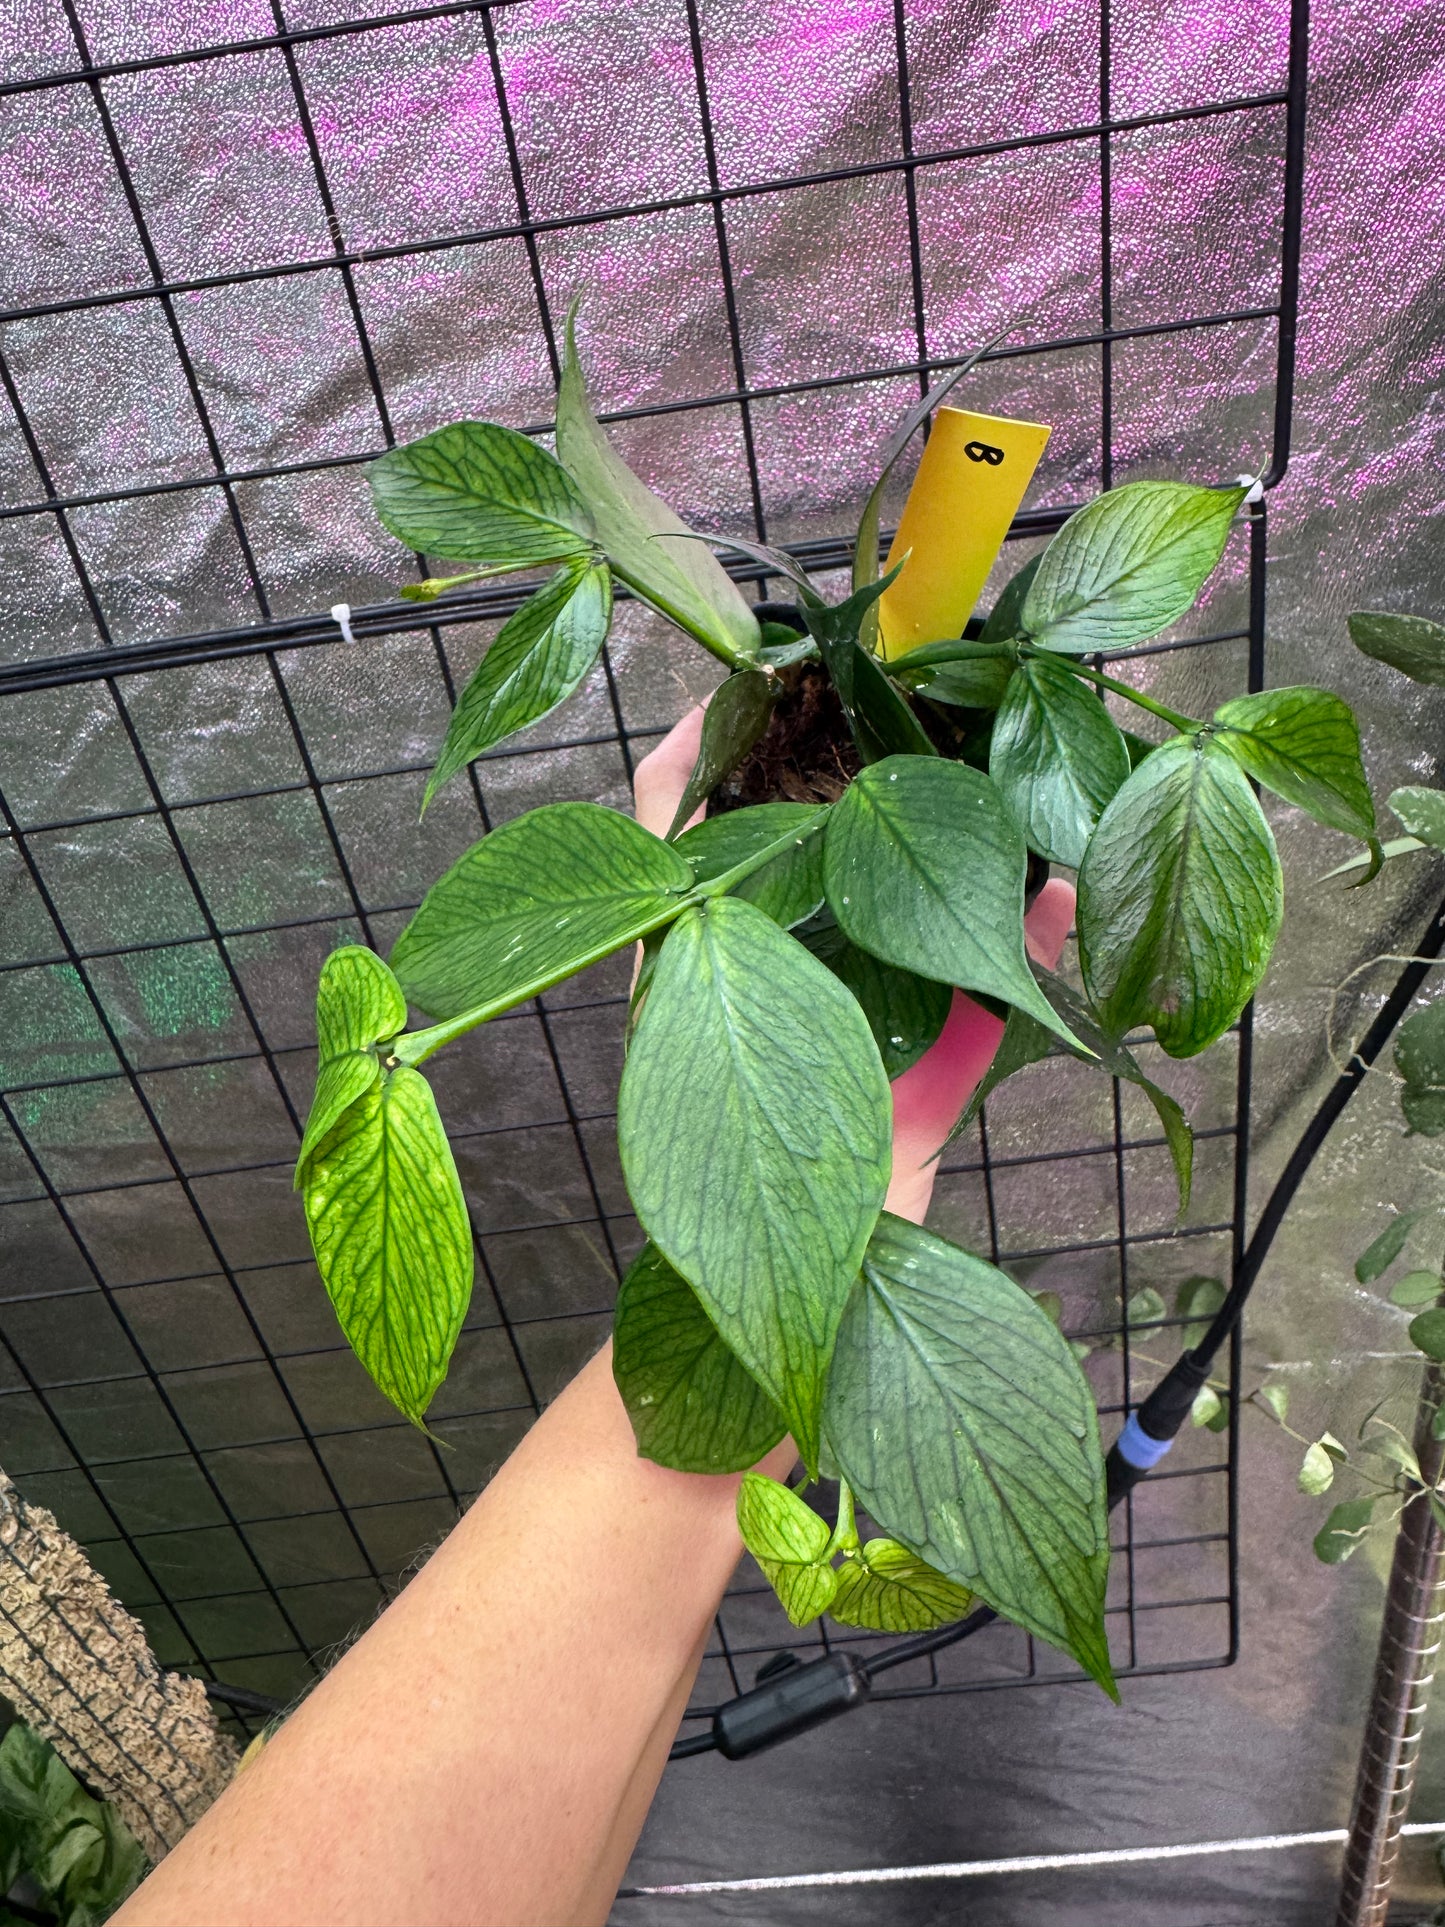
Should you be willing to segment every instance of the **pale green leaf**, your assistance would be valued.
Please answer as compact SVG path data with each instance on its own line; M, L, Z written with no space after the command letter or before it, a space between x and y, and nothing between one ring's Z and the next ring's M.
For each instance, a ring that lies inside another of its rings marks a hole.
M573 481L555 458L523 434L494 423L458 422L391 451L370 465L367 472L377 513L387 530L418 552L434 556L519 569L590 556L597 546L596 524Z
M698 884L710 882L795 829L799 840L736 885L730 893L754 904L785 929L811 916L823 900L822 863L822 816L817 805L782 802L728 811L704 821L679 837L674 847L689 861Z
M1445 791L1425 786L1406 786L1393 791L1388 800L1390 808L1412 838L1433 848L1445 850Z
M1438 1272L1426 1270L1416 1270L1408 1273L1397 1282L1389 1293L1390 1301L1397 1306L1404 1308L1433 1305L1440 1296L1442 1288L1442 1278Z
M1231 758L1205 738L1178 738L1154 752L1134 771L1105 812L1091 840L1080 872L1077 920L1084 983L1106 1029L1118 1037L1140 1024L1151 1024L1163 1049L1176 1058L1196 1055L1232 1024L1264 975L1284 908L1281 871L1272 833L1243 772Z
M1347 1463L1349 1455L1346 1449L1332 1433L1327 1431L1322 1433L1318 1442L1322 1447L1336 1462Z
M1024 953L1023 896L1027 854L1023 838L996 786L982 773L956 762L899 755L862 770L833 809L825 836L824 877L829 907L850 940L879 959L925 978L990 995L1021 1008L1070 1042L1077 1041L1037 986Z
M667 937L627 1058L619 1099L619 1146L631 1199L648 1234L697 1293L728 1344L782 1410L809 1470L817 1466L819 1411L837 1327L887 1186L891 1149L891 1096L876 1047L859 1005L827 970L751 904L724 897L684 914Z
M607 568L576 561L561 570L506 621L456 702L440 756L426 786L422 810L445 782L486 750L545 716L575 691L594 664L607 634L612 610L611 579Z
M1420 617L1379 612L1355 612L1347 618L1350 636L1356 647L1367 656L1387 663L1419 683L1445 687L1445 625Z
M616 573L644 599L729 661L755 656L761 640L756 618L738 589L704 542L695 539L687 525L632 473L613 448L589 406L576 349L573 314L567 320L563 369L557 401L557 451L561 463L585 497L601 542Z
M1017 819L1030 846L1050 860L1078 869L1089 839L1105 807L1130 775L1130 757L1121 733L1097 695L1059 662L1036 656L1019 664L995 718L989 754L989 772Z
M1131 1328L1162 1322L1169 1317L1167 1304L1158 1291L1151 1287L1145 1286L1131 1294L1126 1304L1126 1323Z
M1420 1209L1399 1214L1391 1219L1383 1231L1373 1240L1356 1261L1354 1269L1356 1280L1361 1284L1371 1283L1383 1275L1401 1254L1413 1228L1426 1214Z
M295 1183L300 1188L307 1163L316 1147L347 1109L374 1085L382 1073L375 1046L405 1029L407 1002L393 974L381 959L365 947L350 945L332 951L323 964L318 983L316 1013L318 1049L317 1083L297 1161Z
M966 1616L975 1603L972 1595L892 1539L880 1538L864 1542L857 1556L839 1568L835 1595L829 1611L842 1624L889 1633L918 1633L952 1623Z
M1307 1447L1297 1479L1299 1490L1311 1496L1318 1496L1329 1490L1334 1478L1334 1462L1331 1455L1321 1442L1313 1442Z
M1325 1564L1338 1564L1351 1557L1362 1542L1371 1522L1375 1495L1342 1502L1334 1507L1313 1543L1315 1554Z
M737 1502L738 1525L745 1544L772 1586L792 1623L801 1626L817 1618L831 1603L838 1580L827 1560L830 1532L824 1521L793 1491L766 1476L750 1472L742 1479Z
M1177 1290L1175 1301L1175 1316L1191 1320L1180 1333L1180 1345L1186 1349L1193 1348L1205 1337L1212 1319L1222 1306L1227 1295L1226 1287L1219 1279L1202 1275L1194 1275L1184 1281Z
M1251 776L1289 802L1299 806L1326 825L1369 841L1376 835L1375 810L1361 761L1358 724L1349 705L1330 692L1306 686L1250 694L1226 703L1214 713L1217 740Z
M473 1272L473 1244L457 1173L430 1087L420 1073L404 1066L390 1073L347 1111L311 1157L304 1186L305 1209L315 1257L344 1334L379 1388L418 1426L447 1369L470 1294Z
M735 769L766 731L780 685L776 677L759 670L742 670L727 678L714 692L704 715L698 757L686 783L667 833L673 840L721 779Z
M1196 1429L1210 1426L1225 1409L1219 1394L1214 1387L1207 1384L1202 1386L1196 1394L1191 1407L1191 1422Z
M1422 1475L1417 1457L1410 1443L1394 1429L1381 1425L1366 1437L1362 1437L1361 1449L1395 1467L1413 1482L1420 1483ZM1445 1320L1440 1331L1445 1334ZM1440 1342L1445 1343L1445 1335Z
M1043 647L1074 654L1113 650L1156 635L1189 609L1220 558L1246 488L1207 489L1179 483L1151 481L1126 484L1103 495L1071 517L1049 544L1026 595L1021 619L1023 634Z
M475 844L434 884L394 945L390 963L409 1000L438 1018L489 1005L498 1011L522 1001L672 919L693 882L693 871L675 849L628 818L592 803L566 802L542 806L502 826Z
M1398 1028L1393 1051L1394 1063L1404 1082L1400 1097L1402 1111L1410 1130L1431 1138L1445 1133L1445 1002L1436 1001L1412 1013Z
M890 1082L912 1066L939 1037L952 1007L952 987L922 978L885 963L850 942L826 907L794 932L800 941L845 985L858 1002L868 1022Z
M781 1413L730 1351L690 1287L650 1242L632 1263L619 1288L614 1327L613 1372L636 1435L640 1455L677 1470L716 1474L744 1470L755 1464L782 1438L785 1428Z
M1278 1383L1270 1383L1261 1386L1255 1394L1255 1400L1264 1409L1280 1424L1285 1424L1288 1414L1288 1392L1285 1385Z
M850 1300L837 1343L824 1420L830 1445L857 1500L886 1532L952 1580L1043 1639L1067 1649L1109 1691L1112 1681L1102 1613L1109 1555L1103 1469L1094 1399L1066 1340L1027 1293L999 1270L914 1225L885 1212L869 1246L861 1285Z

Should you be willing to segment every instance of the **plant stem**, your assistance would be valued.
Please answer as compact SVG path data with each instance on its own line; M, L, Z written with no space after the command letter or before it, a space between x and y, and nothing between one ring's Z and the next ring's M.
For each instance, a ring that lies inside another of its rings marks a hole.
M735 649L720 636L708 632L698 623L658 594L655 590L636 579L609 557L609 565L614 576L626 584L641 601L655 609L732 669L758 666L756 655Z
M839 1552L851 1552L857 1550L858 1542L853 1494L846 1481L840 1479L837 1517L834 1530L823 1557L825 1561L830 1560Z
M1026 651L1027 654L1048 655L1050 659L1076 675L1121 696L1163 720L1182 734L1196 733L1206 726L1201 722L1181 715L1136 689L1059 652Z

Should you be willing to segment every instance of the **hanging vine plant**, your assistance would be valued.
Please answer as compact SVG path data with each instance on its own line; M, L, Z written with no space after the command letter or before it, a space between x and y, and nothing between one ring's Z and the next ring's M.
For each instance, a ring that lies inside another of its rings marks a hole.
M980 1097L1019 1066L1063 1052L1135 1082L1156 1107L1186 1206L1194 1147L1180 1106L1143 1074L1125 1039L1147 1029L1172 1058L1196 1056L1230 1028L1263 977L1282 917L1282 870L1255 783L1378 851L1353 713L1331 692L1301 687L1247 696L1193 719L1097 669L1091 658L1152 638L1188 611L1220 559L1247 489L1136 481L1077 512L970 629L885 661L878 653L879 509L887 469L943 391L905 419L860 522L849 596L829 604L789 555L730 540L781 576L797 599L791 623L760 621L711 550L620 462L589 407L569 324L553 455L506 426L462 421L387 454L369 473L383 524L414 551L470 565L402 592L423 599L481 577L546 568L553 572L502 629L458 701L425 800L476 758L567 699L598 660L620 584L728 666L704 720L697 765L666 837L590 802L546 804L483 837L433 885L386 960L352 945L326 959L318 991L319 1080L296 1171L317 1259L344 1332L379 1387L418 1425L445 1374L472 1288L473 1245L457 1173L423 1066L470 1031L622 948L642 943L618 1105L621 1166L647 1241L618 1294L614 1370L644 1455L689 1472L743 1471L790 1433L810 1479L839 1478L840 1508L831 1530L797 1491L750 1473L740 1491L742 1533L797 1624L825 1610L849 1624L912 1631L950 1622L979 1600L1065 1651L1113 1692L1103 1613L1108 1560L1104 1478L1094 1401L1075 1355L1045 1307L994 1265L884 1210L892 1132L891 1083L939 1036L956 988L1007 1014L1004 1042ZM1053 863L1077 870L1081 989L1029 963L1023 938L1026 888ZM1121 731L1101 693L1135 704L1161 742ZM860 1542L855 1502L887 1536Z

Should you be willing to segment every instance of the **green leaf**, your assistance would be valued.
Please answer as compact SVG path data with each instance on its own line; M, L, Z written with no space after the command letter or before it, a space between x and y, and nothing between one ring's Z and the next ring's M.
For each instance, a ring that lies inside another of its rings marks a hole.
M1307 687L1272 690L1235 699L1214 712L1218 743L1256 780L1328 826L1369 841L1376 835L1375 809L1361 763L1359 729L1351 707L1331 692Z
M1431 1437L1437 1441L1445 1440L1445 1402L1436 1409L1431 1421Z
M487 749L542 718L572 694L592 668L608 632L612 608L611 578L607 568L574 561L558 572L506 621L456 703L438 761L428 780L422 806L424 812L436 790Z
M559 459L587 500L600 541L616 573L639 595L730 663L756 655L761 638L753 611L705 543L634 475L613 449L589 405L576 348L573 310L567 320L563 368L557 402L556 438Z
M445 1375L472 1289L473 1249L466 1209L453 1160L430 1087L420 1073L402 1065L350 1107L311 1157L304 1187L306 1217L319 1269L345 1336L380 1390L417 1426Z
M988 1069L974 1091L951 1135L950 1142L963 1133L979 1114L988 1098L996 1088L1019 1070L1056 1054L1065 1048L1054 1033L1045 1029L1035 1018L1013 1007L1008 1013L1003 1036Z
M1041 553L1034 556L1015 572L1001 592L983 627L980 641L986 644L1000 645L1014 642L1023 632L1023 609L1042 560Z
M1367 1438L1362 1438L1362 1450L1380 1458L1404 1473L1408 1479L1418 1484L1421 1480L1421 1469L1415 1453L1409 1442L1393 1428L1381 1428Z
M962 707L996 709L1004 697L1018 660L1014 650L994 644L966 640L926 644L889 661L888 672L892 679L934 701Z
M1362 1285L1374 1282L1394 1263L1401 1253L1414 1226L1426 1215L1424 1211L1418 1210L1399 1214L1390 1220L1386 1227L1369 1245L1356 1261L1354 1269L1356 1280Z
M1327 1453L1338 1463L1348 1463L1348 1451L1332 1433L1327 1431L1322 1433L1318 1442Z
M675 849L625 816L591 803L565 802L542 806L498 828L474 845L434 884L394 945L390 963L409 1000L436 1017L450 1017L483 1005L509 1008L672 919L693 882L692 870Z
M800 840L737 884L730 893L757 906L784 929L811 916L823 900L821 814L817 804L773 803L727 812L708 819L678 837L675 847L691 866L700 885L722 875L796 828Z
M1102 1616L1108 1557L1103 1466L1093 1397L1067 1342L1027 1293L993 1266L886 1212L868 1248L861 1285L850 1300L837 1341L824 1425L844 1476L868 1514L912 1552L1038 1636L1068 1650L1107 1691L1113 1685Z
M614 1377L631 1419L641 1456L681 1471L716 1474L745 1470L755 1464L785 1435L782 1414L730 1351L690 1287L650 1242L633 1262L621 1284L616 1307L613 1361Z
M693 1287L729 1346L782 1410L810 1472L817 1467L820 1408L837 1327L887 1186L891 1151L891 1095L871 1034L858 1004L828 971L751 904L725 897L684 913L668 936L626 1062L619 1098L619 1146L631 1199L649 1236Z
M779 684L776 677L759 670L742 670L727 678L714 693L704 715L697 760L685 786L667 834L674 840L700 804L704 803L716 784L739 764L767 730Z
M1445 1362L1445 1308L1436 1308L1421 1313L1411 1320L1408 1331L1411 1342L1428 1357L1437 1362Z
M1126 1324L1131 1328L1162 1322L1169 1317L1167 1304L1156 1289L1146 1286L1133 1293L1126 1303Z
M1211 1386L1207 1384L1200 1387L1193 1401L1191 1409L1191 1422L1196 1429L1211 1426L1226 1409L1218 1392Z
M741 1483L737 1504L738 1525L745 1544L771 1584L793 1625L802 1626L817 1618L833 1599L838 1580L828 1561L830 1534L825 1522L790 1489L763 1475L747 1472Z
M1355 612L1347 617L1350 636L1356 647L1365 655L1388 664L1419 683L1445 687L1445 626L1421 617L1380 612Z
M912 1066L939 1037L952 1006L952 987L922 978L882 962L849 941L826 908L795 932L799 940L848 988L864 1012L890 1082Z
M1310 1496L1319 1496L1329 1489L1334 1480L1334 1460L1321 1442L1314 1442L1307 1447L1297 1481L1299 1489Z
M936 749L903 694L859 640L864 620L899 571L901 564L885 578L859 590L840 605L806 606L802 612L838 695L859 755L866 764L896 753L936 758Z
M994 996L1033 1014L1048 1029L1076 1042L1039 989L1025 959L1023 927L1023 893L1027 854L1023 838L996 786L984 774L958 763L900 755L863 769L833 809L824 842L824 878L829 906L848 938L872 955L921 977Z
M1227 1291L1221 1280L1209 1276L1195 1275L1182 1282L1175 1296L1175 1316L1191 1320L1180 1333L1180 1343L1183 1349L1194 1348L1204 1338L1215 1315L1225 1302Z
M1438 1271L1416 1270L1408 1273L1398 1281L1389 1294L1390 1302L1402 1308L1433 1305L1440 1295L1442 1288L1442 1279Z
M1432 1517L1438 1530L1445 1533L1445 1503L1437 1490L1430 1490L1427 1496Z
M863 1543L856 1558L848 1560L837 1573L837 1589L829 1612L842 1624L890 1633L916 1633L953 1623L967 1615L975 1603L972 1596L893 1539L879 1538Z
M1043 657L1022 661L1011 680L993 725L988 770L1014 813L1031 847L1052 861L1078 869L1090 837L1105 807L1130 775L1130 758L1122 736L1100 699L1063 665Z
M1121 732L1130 758L1131 770L1139 768L1139 764L1159 746L1132 732L1126 730Z
M1388 800L1389 807L1412 837L1422 844L1438 849L1445 849L1445 791L1424 786L1407 786L1393 791Z
M1280 1424L1284 1424L1288 1415L1288 1390L1282 1383L1263 1384L1254 1395L1257 1403L1264 1409Z
M591 556L597 545L597 528L585 502L560 462L526 436L498 424L467 421L451 425L387 453L369 466L367 473L377 513L386 529L419 553L517 569Z
M297 1161L295 1183L299 1190L308 1162L315 1149L351 1105L365 1095L382 1075L375 1046L405 1029L407 1002L392 972L380 958L363 946L344 946L331 953L324 962L318 982L316 1016L318 1047L318 1076L312 1104Z
M1204 1421L1205 1426L1212 1432L1219 1434L1227 1430L1230 1419L1230 1393L1219 1394L1218 1409Z
M1395 1067L1404 1079L1400 1105L1411 1131L1431 1137L1445 1133L1445 1002L1436 1002L1416 1011L1401 1024L1397 1032L1393 1052Z
M1272 833L1241 769L1208 738L1180 738L1158 749L1136 769L1108 806L1091 840L1079 875L1078 932L1085 985L1107 1031L1119 1037L1137 1025L1150 1023L1167 1054L1186 1058L1203 1050L1234 1022L1264 974L1283 913L1282 873Z
M1069 519L1045 550L1023 604L1022 632L1043 647L1071 654L1113 650L1155 636L1189 609L1223 553L1233 520L1247 490L1243 487L1211 489L1158 481L1131 483L1105 493Z
M1352 1556L1362 1542L1370 1524L1376 1496L1369 1496L1342 1502L1334 1507L1313 1542L1314 1553L1321 1561L1328 1564L1340 1563Z

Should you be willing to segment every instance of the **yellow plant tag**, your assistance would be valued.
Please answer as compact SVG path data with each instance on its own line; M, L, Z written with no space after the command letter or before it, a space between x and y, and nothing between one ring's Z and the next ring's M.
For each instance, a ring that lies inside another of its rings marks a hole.
M961 636L1050 436L1049 426L944 407L939 407L885 565L885 572L907 553L907 566L878 602L880 649L886 659L926 643Z

